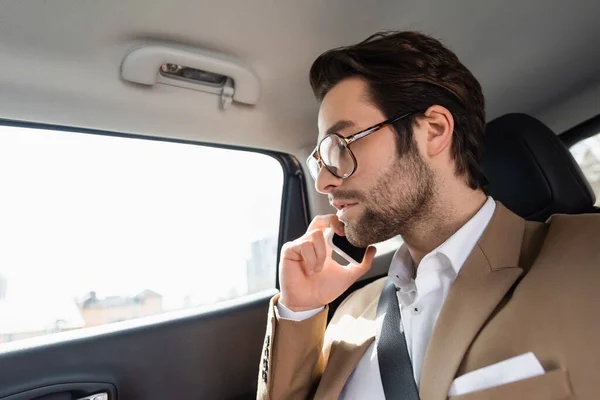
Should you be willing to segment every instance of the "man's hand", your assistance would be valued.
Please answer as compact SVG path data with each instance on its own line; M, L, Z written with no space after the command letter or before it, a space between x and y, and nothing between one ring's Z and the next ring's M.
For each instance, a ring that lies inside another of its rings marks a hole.
M327 305L338 297L345 291L360 277L370 269L376 250L373 246L369 246L362 263L358 266L342 266L332 259L332 250L324 236L324 232L327 228L331 228L339 235L345 235L343 225L338 219L336 215L328 215L324 216L317 216L311 223L306 233L295 241L286 243L283 247L279 269L281 288L280 302L292 311L305 311Z

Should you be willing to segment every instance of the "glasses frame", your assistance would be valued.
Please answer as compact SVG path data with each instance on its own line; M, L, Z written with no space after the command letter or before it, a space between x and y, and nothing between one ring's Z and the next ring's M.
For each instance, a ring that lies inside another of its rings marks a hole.
M391 118L363 130L350 136L345 137L335 132L327 135L321 139L313 151L307 159L306 161L310 174L310 161L315 160L319 169L317 176L313 177L316 180L322 168L325 167L331 174L340 179L347 179L352 176L358 167L358 162L349 145L373 133L378 131L387 126L405 118L414 113L410 112L399 116ZM320 148L323 141L331 136L335 136L341 139L341 142L349 153L353 162L353 170L345 177L340 176L329 168L323 161L322 158Z

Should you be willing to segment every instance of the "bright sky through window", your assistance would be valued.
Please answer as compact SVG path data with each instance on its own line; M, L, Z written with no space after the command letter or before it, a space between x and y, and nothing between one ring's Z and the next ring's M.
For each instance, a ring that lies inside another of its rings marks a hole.
M232 293L243 294L248 290L247 260L252 256L252 242L276 239L278 234L283 178L282 168L276 160L263 154L168 142L0 126L0 273L8 284L3 302L33 318L33 310L42 315L64 306L94 290L100 296L133 296L145 290L161 293L165 310L184 306L186 296L196 304L213 302ZM273 264L271 280L274 288L275 268ZM275 254L263 262L274 263Z

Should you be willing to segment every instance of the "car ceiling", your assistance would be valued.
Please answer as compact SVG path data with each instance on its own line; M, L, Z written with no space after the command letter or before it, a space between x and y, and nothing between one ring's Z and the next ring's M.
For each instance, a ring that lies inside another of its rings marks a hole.
M434 35L455 51L481 82L486 96L488 119L510 112L526 112L540 117L558 131L597 114L600 86L600 47L596 43L600 33L600 1L526 0L487 1L447 1L279 0L163 0L54 0L50 1L4 0L0 6L0 118L265 148L295 153L313 144L316 137L316 115L318 107L308 86L308 71L314 58L327 49L356 42L381 29L413 29ZM217 96L166 85L147 87L120 80L120 66L125 55L135 46L148 42L178 43L221 52L241 58L254 70L261 83L261 97L256 107L237 104L226 110L219 110Z

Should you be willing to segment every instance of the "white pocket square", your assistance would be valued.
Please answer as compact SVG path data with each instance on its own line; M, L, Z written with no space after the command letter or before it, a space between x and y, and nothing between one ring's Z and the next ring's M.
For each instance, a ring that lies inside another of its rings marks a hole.
M455 379L452 383L449 391L448 396L457 396L517 381L526 379L544 374L544 369L538 360L532 352L523 354L477 370L465 374Z

